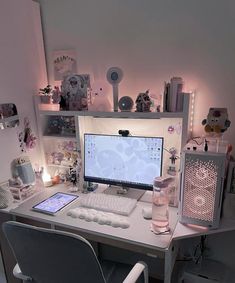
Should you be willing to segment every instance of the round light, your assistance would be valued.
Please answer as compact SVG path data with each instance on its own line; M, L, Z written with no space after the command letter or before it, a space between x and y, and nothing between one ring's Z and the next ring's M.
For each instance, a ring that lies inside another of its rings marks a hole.
M127 96L122 96L124 97L121 97L118 103L119 109L122 111L131 111L131 110L133 107L134 103L131 97Z

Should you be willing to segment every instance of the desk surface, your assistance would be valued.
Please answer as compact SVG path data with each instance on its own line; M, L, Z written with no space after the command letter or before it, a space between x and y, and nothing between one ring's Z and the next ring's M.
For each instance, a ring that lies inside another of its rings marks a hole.
M68 210L78 206L77 201L74 202L58 213L54 216L48 215L38 212L32 210L33 205L43 200L58 191L67 191L64 185L59 185L59 186L48 188L21 204L16 208L10 210L10 214L47 223L65 228L71 229L101 237L114 240L125 243L132 244L146 248L157 251L164 251L168 250L177 221L177 208L170 208L170 223L171 233L167 235L156 235L150 231L150 225L151 221L143 218L142 213L142 207L151 206L151 203L141 201L137 203L137 206L128 218L130 223L130 227L126 229L112 227L108 225L101 225L95 222L88 222L84 220L67 216Z
M209 228L193 225L188 225L182 224L178 222L174 231L174 233L172 239L174 240L178 240L186 238L190 238L199 236L204 235L208 235L213 234L226 232L233 231L235 230L235 217L234 215L233 219L225 218L221 218L219 228L215 229L207 229Z
M148 195L149 192L141 199L146 201L139 201L137 206L128 218L130 223L130 227L126 229L116 228L106 225L101 225L95 222L88 222L84 220L67 216L68 210L77 206L76 201L54 216L47 215L42 213L36 212L32 210L33 205L43 200L58 191L68 192L67 188L63 185L58 185L58 186L45 189L21 203L22 204L13 204L7 208L0 210L3 212L30 219L73 230L98 237L130 244L149 249L152 251L167 251L170 246L172 239L176 240L210 234L225 232L235 230L235 215L233 219L221 218L219 229L209 230L208 228L185 225L178 222L177 208L169 208L171 233L167 235L156 235L150 231L150 225L151 221L143 218L142 213L142 208L151 206L151 202L147 202L151 199Z

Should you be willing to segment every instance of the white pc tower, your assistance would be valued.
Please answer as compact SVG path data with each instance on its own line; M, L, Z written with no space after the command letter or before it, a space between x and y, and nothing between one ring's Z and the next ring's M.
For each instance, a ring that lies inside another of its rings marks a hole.
M180 218L179 220L181 223L198 225L210 228L218 228L220 219L223 194L223 188L225 175L226 155L225 153L221 153L197 151L185 150L182 157L182 171L181 180L180 201L179 210Z

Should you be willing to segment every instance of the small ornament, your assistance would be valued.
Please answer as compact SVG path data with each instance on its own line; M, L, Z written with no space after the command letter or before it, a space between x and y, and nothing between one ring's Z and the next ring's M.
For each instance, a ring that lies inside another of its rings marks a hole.
M54 104L60 103L61 97L61 92L58 86L55 86L53 91L52 92L52 100Z
M136 102L135 100L136 104L136 112L150 112L151 102L151 100L149 96L149 90L148 90L144 93L140 93L137 97Z
M169 151L170 155L171 155L169 159L170 159L170 164L167 171L168 174L174 176L176 175L175 161L179 158L178 157L176 154L177 152L176 148L173 147L169 149Z

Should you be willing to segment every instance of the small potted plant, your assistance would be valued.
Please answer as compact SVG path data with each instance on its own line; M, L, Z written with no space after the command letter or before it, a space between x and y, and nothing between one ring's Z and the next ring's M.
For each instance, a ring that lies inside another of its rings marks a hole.
M47 103L45 104L51 103L52 92L52 88L51 85L48 85L44 88L39 89L39 94L41 99L41 103Z

